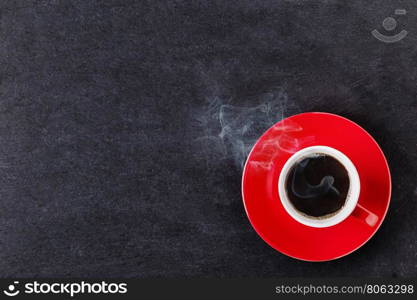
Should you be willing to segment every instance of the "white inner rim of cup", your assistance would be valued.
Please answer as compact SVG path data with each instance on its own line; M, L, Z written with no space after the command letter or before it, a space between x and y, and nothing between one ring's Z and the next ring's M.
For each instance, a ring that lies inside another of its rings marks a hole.
M293 154L284 165L279 177L278 184L278 191L281 202L288 214L296 220L301 223L308 226L321 228L335 225L346 219L353 211L358 201L360 192L360 180L359 175L355 167L349 158L341 152L333 148L326 146L311 146L303 149ZM315 155L316 154L322 154L331 156L340 162L344 166L348 173L350 185L346 200L341 209L329 217L321 218L309 217L297 210L289 200L286 190L286 181L289 173L295 164L305 158Z

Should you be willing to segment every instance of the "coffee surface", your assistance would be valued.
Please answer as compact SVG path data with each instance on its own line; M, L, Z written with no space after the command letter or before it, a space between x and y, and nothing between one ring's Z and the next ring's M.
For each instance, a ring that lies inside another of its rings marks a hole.
M336 159L331 156L323 154L316 154L303 159L294 165L290 171L286 183L286 189L288 197L295 208L302 213L308 216L316 218L324 218L332 215L342 208L345 203L349 189L350 184L348 172L344 166Z

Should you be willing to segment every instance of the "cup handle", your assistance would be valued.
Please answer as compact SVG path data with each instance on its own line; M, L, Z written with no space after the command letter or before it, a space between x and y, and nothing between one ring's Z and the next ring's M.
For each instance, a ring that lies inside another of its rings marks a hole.
M353 212L352 213L353 216L361 220L371 227L375 226L378 221L379 217L375 214L370 211L361 205L359 204L357 204Z

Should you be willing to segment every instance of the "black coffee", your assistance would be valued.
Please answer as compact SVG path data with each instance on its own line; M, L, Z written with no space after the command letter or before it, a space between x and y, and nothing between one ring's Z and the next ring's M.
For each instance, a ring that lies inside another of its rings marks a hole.
M336 159L331 156L324 154L314 154L314 155L303 159L293 166L289 173L286 183L286 189L289 200L297 210L308 216L317 217L325 217L336 212L342 208L346 200L350 184L348 172L344 166Z

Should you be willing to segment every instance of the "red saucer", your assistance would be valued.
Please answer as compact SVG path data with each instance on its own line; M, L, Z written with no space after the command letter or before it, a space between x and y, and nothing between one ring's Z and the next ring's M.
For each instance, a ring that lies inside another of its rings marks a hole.
M247 215L256 232L273 248L291 257L308 261L324 261L336 259L351 253L363 245L373 236L380 226L387 212L390 200L391 190L391 180L388 164L382 151L374 139L361 127L348 119L333 114L313 112L296 115L278 122L262 135L253 148L248 158L243 172L242 187L243 200ZM378 216L378 221L374 226L370 226L355 216L351 215L339 224L325 228L317 228L306 226L296 221L284 210L278 195L278 180L281 169L289 157L298 150L315 145L330 146L344 153L355 165L359 174L361 183L361 189L358 203Z

